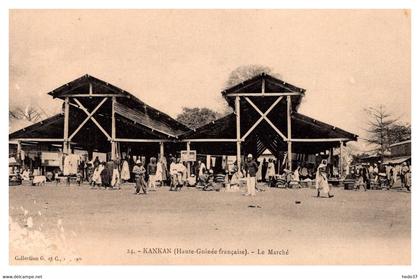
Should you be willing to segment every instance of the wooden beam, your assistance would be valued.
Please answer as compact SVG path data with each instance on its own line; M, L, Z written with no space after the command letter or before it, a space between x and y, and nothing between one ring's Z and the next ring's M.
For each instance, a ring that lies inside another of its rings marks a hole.
M343 161L343 141L340 141L340 150L339 165L339 173L341 179L343 175L343 164L344 166Z
M140 143L158 143L169 142L173 142L173 140L155 139L137 139L119 138L115 138L115 141L118 142L123 142Z
M260 93L259 93L239 92L237 93L228 93L224 96L235 97L269 97L274 96L302 96L304 95L303 91L302 93L296 92L265 92L264 94Z
M112 93L100 93L96 94L68 94L64 95L67 97L71 97L75 98L80 97L90 97L88 98L97 97L127 97L125 96L120 94Z
M164 142L160 141L160 160L162 161L164 157Z
M93 111L88 114L86 119L82 122L74 132L70 135L69 140L73 140L72 139L80 130L87 122L87 121L93 117L93 116L97 111L105 102L107 99L108 98L104 98L95 108ZM80 108L80 107L81 106L77 107Z
M69 129L69 97L66 97L64 103L64 130L63 139L64 137L63 146L63 153L68 154L69 152L69 148L68 144L69 138L68 139Z
M111 135L111 160L115 160L117 159L116 144L115 140L116 136L116 130L115 111L115 107L116 97L112 97L112 113L111 118L112 122Z
M17 138L19 139L14 139L21 142L63 142L64 140L64 138Z
M287 134L288 152L288 167L291 172L292 170L292 150L291 131L292 127L291 126L291 96L287 96Z
M210 142L208 143L215 142L238 142L238 140L236 139L217 139L207 138L209 139L203 138L199 138L201 139L185 139L180 141L183 142L197 142L195 143L204 142ZM240 142L243 140L239 139Z
M240 110L240 96L236 96L235 99L235 103L236 123L236 142L237 152L236 156L238 172L242 171L241 170L241 129Z
M315 138L311 139L291 139L292 142L308 142L306 143L315 142L341 142L350 141L350 139L348 138Z
M21 152L22 148L21 147L21 142L19 139L17 142L17 151L16 158L19 164L20 162L21 164Z
M267 118L270 111L282 100L283 96L281 97L279 97L269 108L254 124L246 133L241 139L241 140L245 140L253 130L257 127L260 122Z
M92 115L91 119L95 124L102 132L107 138L109 140L111 140L111 137L106 131L96 120ZM75 102L79 105L81 110L82 110L88 115L89 115L89 111L83 106L77 98L74 98Z
M286 138L282 132L266 117L264 117L264 118L269 125L281 136L283 140L286 140ZM245 97L246 100L260 115L264 115L263 114L259 108L247 97Z
M191 170L191 164L189 160L187 163L187 178L191 177L190 176ZM190 149L190 143L191 145L190 141L187 141L186 148L187 146L187 153L189 157Z
M265 80L263 77L262 81L262 85L261 92L263 96L265 93Z

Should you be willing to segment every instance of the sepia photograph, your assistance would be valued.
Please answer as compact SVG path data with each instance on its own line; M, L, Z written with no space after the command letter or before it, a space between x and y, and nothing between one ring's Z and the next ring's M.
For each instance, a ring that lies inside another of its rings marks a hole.
M412 265L411 145L411 10L407 9L184 9L9 9L8 225L9 265L303 265L379 265L408 266Z

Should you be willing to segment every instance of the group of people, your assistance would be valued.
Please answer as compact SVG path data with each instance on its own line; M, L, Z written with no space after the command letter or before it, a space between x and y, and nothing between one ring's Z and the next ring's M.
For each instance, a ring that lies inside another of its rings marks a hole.
M355 190L364 190L371 189L373 183L389 190L391 188L399 181L402 188L406 188L408 192L411 191L411 165L408 165L405 161L401 164L387 164L380 167L376 164L362 165L358 165L354 166L348 178L352 178L356 179L355 186Z
M139 193L147 194L148 190L152 191L156 191L157 183L162 183L163 179L162 172L163 174L164 165L163 167L160 159L158 163L156 157L151 157L149 162L145 167L141 159L137 159L134 165L130 166L128 156L120 162L116 161L100 162L98 158L95 159L93 163L94 168L92 174L88 179L92 189L97 188L120 189L121 183L129 182L135 182L135 194L141 194Z

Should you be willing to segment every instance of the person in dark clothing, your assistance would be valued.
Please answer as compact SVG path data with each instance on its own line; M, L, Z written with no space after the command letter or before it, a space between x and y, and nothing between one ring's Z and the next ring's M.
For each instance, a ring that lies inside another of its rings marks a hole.
M107 166L105 162L103 162L103 167L104 167L100 174L101 178L101 181L102 185L105 189L109 187L110 187L111 182L112 174Z
M262 181L265 182L266 182L266 177L268 165L268 163L264 157L262 164Z
M128 155L128 160L129 170L131 174L133 171L133 167L134 169L135 163L133 157L130 155ZM135 182L135 176L133 175L130 176L130 181L133 182Z
M100 163L100 160L99 159L97 155L93 163L96 168Z
M255 192L256 186L256 174L258 170L258 166L254 159L253 158L252 154L248 154L247 159L244 166L246 174L247 180L247 193L244 195L251 196L255 196L256 190Z
M147 195L146 183L144 178L146 171L146 170L143 166L140 160L137 160L136 164L133 168L133 173L135 177L136 185L136 190L135 194L139 194L140 192L141 189L145 195L146 193Z
M368 169L367 171L366 167L362 166L361 171L361 173L363 180L364 185L366 185L365 190L368 189L370 189L370 180L368 174Z

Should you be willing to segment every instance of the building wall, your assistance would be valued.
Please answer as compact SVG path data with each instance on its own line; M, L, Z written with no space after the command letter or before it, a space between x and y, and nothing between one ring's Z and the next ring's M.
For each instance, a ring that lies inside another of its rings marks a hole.
M393 157L396 156L410 156L411 154L411 142L406 142L408 143L400 144L395 146L391 146L391 154Z

